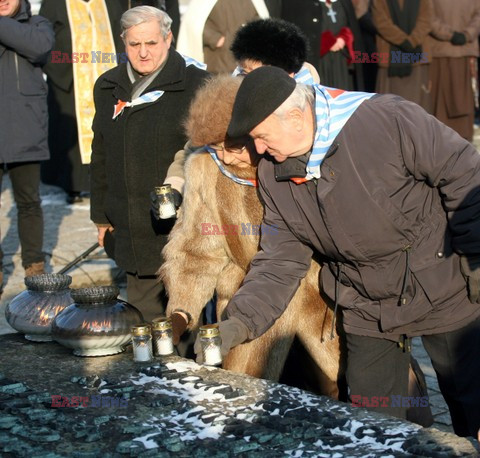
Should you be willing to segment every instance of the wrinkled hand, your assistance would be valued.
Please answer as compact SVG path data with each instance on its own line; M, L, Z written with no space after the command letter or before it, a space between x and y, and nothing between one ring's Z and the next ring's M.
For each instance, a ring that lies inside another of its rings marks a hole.
M460 256L461 271L467 282L468 294L469 298L472 303L480 303L480 255L464 255Z
M228 319L219 323L219 329L221 340L221 353L222 357L226 356L231 349L247 340L248 336L248 329L242 321L234 317ZM203 358L200 337L198 333L194 346L194 351L196 354L196 362L203 365Z
M335 43L334 44L330 49L330 51L335 52L339 51L345 47L345 41L343 38L339 37L340 38L337 38Z
M172 330L172 334L173 345L177 346L179 342L181 337L186 330L189 323L188 318L185 317L183 313L175 312L171 315Z
M151 191L150 194L151 206L151 210L156 219L160 221L159 200L159 196L154 192L156 191ZM176 189L172 188L173 199L175 207L178 210L182 203L183 199L182 194Z
M467 41L466 38L465 34L458 32L454 32L452 37L450 40L450 41L453 45L460 46L466 44Z

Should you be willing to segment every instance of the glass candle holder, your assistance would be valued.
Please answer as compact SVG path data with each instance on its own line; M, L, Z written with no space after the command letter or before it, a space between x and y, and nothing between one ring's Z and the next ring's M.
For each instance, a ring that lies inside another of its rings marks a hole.
M160 356L171 355L174 351L173 341L172 339L173 335L172 324L170 318L163 317L156 319L152 322L152 332L153 348L154 356Z
M176 211L174 202L174 198L172 190L171 185L163 185L155 188L155 192L157 196L159 215L160 219L168 219L176 216Z
M147 325L136 325L131 328L132 338L133 356L134 362L149 362L153 360L151 327Z
M199 333L202 350L203 361L205 365L215 366L219 366L222 362L221 347L221 338L218 326L218 324L213 324L200 327Z

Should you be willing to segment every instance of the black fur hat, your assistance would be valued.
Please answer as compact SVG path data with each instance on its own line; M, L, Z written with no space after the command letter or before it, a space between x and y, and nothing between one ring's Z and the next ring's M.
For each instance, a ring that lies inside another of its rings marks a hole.
M270 18L251 21L237 31L230 49L238 62L247 59L258 61L265 65L270 65L279 67L290 73L295 73L299 71L306 60L307 52L307 40L301 29L292 23L279 19Z

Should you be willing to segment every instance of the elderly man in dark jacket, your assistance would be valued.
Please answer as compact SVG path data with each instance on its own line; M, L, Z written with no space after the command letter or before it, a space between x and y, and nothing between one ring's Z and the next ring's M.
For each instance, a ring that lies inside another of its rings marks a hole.
M150 213L150 191L164 182L167 170L176 153L187 142L182 124L194 92L208 74L194 65L170 47L172 41L171 18L161 10L148 6L140 6L125 12L121 21L124 41L129 62L106 72L96 82L94 92L96 112L93 125L94 135L92 146L91 179L91 218L98 227L100 244L109 244L109 239L114 239L113 255L117 264L127 272L127 300L139 308L148 320L163 313L162 285L158 283L155 275L161 263L161 251L174 220L158 220Z
M44 255L42 251L43 237L43 218L39 193L40 175L40 161L49 159L49 152L47 142L47 87L42 74L41 66L45 63L54 43L54 34L50 23L44 18L37 16L32 17L29 2L25 0L0 0L0 151L0 185L4 173L8 172L12 183L14 196L18 211L18 228L22 254L22 262L27 276L44 272ZM0 268L2 263L3 254L0 249ZM4 275L0 273L0 286Z
M352 400L358 405L375 406L375 399L386 398L390 405L377 410L405 418L410 337L421 336L438 377L440 388L449 407L455 432L463 436L476 436L480 425L480 290L480 154L473 146L418 106L397 96L343 91L318 85L311 87L295 83L284 71L274 67L260 67L246 76L237 94L228 134L232 137L251 136L259 154L269 153L270 158L259 163L259 186L265 205L264 223L277 229L262 233L260 252L255 256L243 285L227 307L226 320L219 324L225 353L230 347L263 334L282 313L309 267L312 253L320 254L326 263L321 271L322 290L341 308L347 341L347 379Z

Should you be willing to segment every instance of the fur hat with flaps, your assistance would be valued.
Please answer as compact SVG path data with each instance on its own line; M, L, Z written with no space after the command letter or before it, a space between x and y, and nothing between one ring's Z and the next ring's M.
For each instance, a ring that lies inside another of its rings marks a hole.
M243 78L241 77L233 77L229 75L220 75L209 78L205 83L197 92L190 106L188 117L185 126L187 135L193 145L198 147L207 144L214 144L222 142L226 139L227 129L230 121L235 98Z
M270 18L257 20L248 23L237 31L232 44L230 48L236 60L240 62L247 59L260 62L264 65L270 65L279 67L290 73L297 73L303 65L307 56L307 40L301 29L292 23L283 20Z

